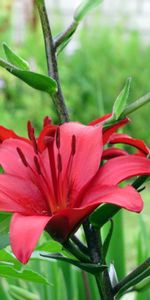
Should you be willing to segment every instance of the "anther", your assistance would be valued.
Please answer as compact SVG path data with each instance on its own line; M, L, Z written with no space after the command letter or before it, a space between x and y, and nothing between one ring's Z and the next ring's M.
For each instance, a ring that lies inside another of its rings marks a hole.
M59 150L60 148L60 127L58 127L56 131L56 145Z
M76 151L76 136L74 135L72 136L71 149L71 154L74 155L75 155Z
M32 140L34 136L34 129L32 125L31 121L28 121L27 125L28 135L30 140Z
M20 158L22 162L25 167L28 167L28 163L25 157L25 156L22 151L18 146L17 148L16 148Z
M44 139L45 145L48 146L53 143L54 139L53 137L49 136L45 136Z
M46 116L43 121L43 127L47 127L46 126L51 124L52 123L52 119L50 117Z
M57 165L59 174L62 170L62 161L60 153L58 153L57 160Z
M36 156L34 156L34 163L37 171L40 176L42 174L39 162Z
M32 143L34 150L35 153L38 154L38 148L34 132L34 129L31 122L29 121L28 120L27 126L28 130L28 134L29 138L32 142Z

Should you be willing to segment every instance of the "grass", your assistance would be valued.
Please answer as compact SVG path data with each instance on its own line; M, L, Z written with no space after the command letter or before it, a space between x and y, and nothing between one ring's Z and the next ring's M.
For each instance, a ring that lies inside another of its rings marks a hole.
M150 211L150 185L147 185L147 187L143 192L142 190L141 195L144 201L144 208L141 214L140 215L128 212L129 211L124 211L124 224L125 246L126 244L125 250L127 265L127 270L128 272L132 270L137 264L138 250L136 246L139 235L142 235L140 224L140 220L141 216L144 222L146 226L145 226L148 230L148 236L150 232L149 227L150 229L150 217L149 219Z

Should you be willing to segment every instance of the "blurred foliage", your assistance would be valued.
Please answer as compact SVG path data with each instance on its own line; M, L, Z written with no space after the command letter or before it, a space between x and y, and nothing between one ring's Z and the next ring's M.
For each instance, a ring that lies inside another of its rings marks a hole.
M81 28L75 37L75 41L71 42L63 54L61 53L59 57L59 68L64 94L73 120L78 120L84 123L88 123L92 119L111 111L114 101L120 92L125 82L126 78L130 76L133 78L131 88L129 102L133 101L146 93L150 90L149 76L150 72L150 64L149 60L150 52L150 45L143 45L137 32L131 32L126 36L122 25L115 28L101 26L98 17L94 16L90 21ZM30 88L20 81L0 69L0 107L1 123L6 126L11 127L25 134L26 120L31 119L35 125L39 130L44 115L50 115L57 122L57 118L52 103L48 96ZM2 38L13 49L30 63L32 70L45 74L47 73L41 29L39 25L28 24L28 33L23 44L19 45L14 43L11 36L11 32L7 32L6 36L2 34ZM149 135L146 129L149 125L149 108L146 106L131 115L133 121L132 126L128 125L128 130L138 137L145 139L149 144ZM1 48L0 55L4 56ZM60 26L57 25L54 31Z
M124 85L126 79L130 76L133 78L129 102L133 101L150 91L150 84L149 80L150 68L150 46L143 44L137 32L130 32L125 34L123 24L113 28L106 26L102 26L98 15L94 15L89 22L84 23L70 44L59 57L59 67L62 85L64 93L70 112L72 119L87 123L92 119L97 117L112 110L114 100L116 99ZM0 294L3 299L20 299L21 289L28 290L31 294L22 296L22 299L61 299L63 290L63 299L71 299L76 300L80 298L84 299L88 297L85 293L87 282L89 280L92 293L92 299L97 300L97 294L94 281L92 277L85 278L85 274L80 272L75 268L66 266L60 262L45 264L38 262L29 262L29 267L31 265L36 272L45 274L48 279L51 283L50 287L41 286L19 280L8 280L2 279L0 287ZM28 119L32 120L38 131L41 126L42 120L45 115L50 115L56 123L57 117L51 100L47 94L34 90L4 70L0 69L0 123L15 130L21 134L26 135L26 123ZM36 21L36 13L32 21L28 23L26 36L23 43L19 44L15 42L11 27L10 13L12 1L7 1L1 0L0 25L0 30L1 42L5 42L21 56L25 59L28 60L33 71L45 74L47 73L43 42L40 25ZM147 129L150 125L149 108L146 106L130 116L133 120L132 126L128 124L128 131L137 137L144 139L150 146L149 133ZM62 27L57 21L52 31L58 33L57 29ZM4 57L2 47L0 47L0 56ZM125 225L127 231L132 229L128 227L128 219ZM18 287L18 298L17 295L16 287ZM132 248L136 248L134 243ZM131 226L135 229L135 225Z

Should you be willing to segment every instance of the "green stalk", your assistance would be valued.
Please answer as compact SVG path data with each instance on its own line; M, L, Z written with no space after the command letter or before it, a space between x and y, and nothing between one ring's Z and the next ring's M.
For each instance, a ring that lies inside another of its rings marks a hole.
M102 245L101 236L98 230L95 230L91 224L90 225L89 221L85 221L83 226L87 243L88 248L89 250L89 254L93 263L97 264L101 262L102 264L106 264L104 255L103 254L103 249ZM114 300L112 288L109 276L108 270L107 267L104 271L99 273L95 274L95 277L101 300Z
M108 253L108 257L107 259L108 263L113 262L119 279L124 277L125 275L125 261L124 244L124 240L123 221L123 211L121 211L113 218L114 226L113 233L110 244ZM116 249L116 244L117 246L117 252Z
M47 61L48 73L57 83L58 90L57 91L52 97L52 99L56 109L61 122L68 122L69 120L69 115L64 99L60 83L56 54L56 48L55 48L53 39L50 25L45 5L44 0L36 0L36 4L38 9L42 27L45 45L46 59Z

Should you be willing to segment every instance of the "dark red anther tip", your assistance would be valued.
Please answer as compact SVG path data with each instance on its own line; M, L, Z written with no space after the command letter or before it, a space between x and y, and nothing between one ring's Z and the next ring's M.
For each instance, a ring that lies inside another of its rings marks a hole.
M41 175L42 174L39 162L37 157L35 155L34 157L34 161L36 169L39 175Z
M62 159L60 153L58 153L57 158L57 162L58 172L60 173L62 170Z
M50 117L46 116L43 121L43 127L47 127L45 126L52 124L52 119Z
M25 157L25 156L22 151L18 146L16 149L22 162L25 167L28 167L28 163Z
M76 151L76 137L74 134L72 137L71 148L72 153L71 151L72 155L75 155Z
M32 125L31 121L28 121L27 125L28 135L30 140L32 140L34 136L34 129Z
M60 127L58 127L56 131L56 145L59 150L60 148Z
M44 142L46 146L47 146L53 143L54 139L53 137L49 136L45 136L44 138Z

